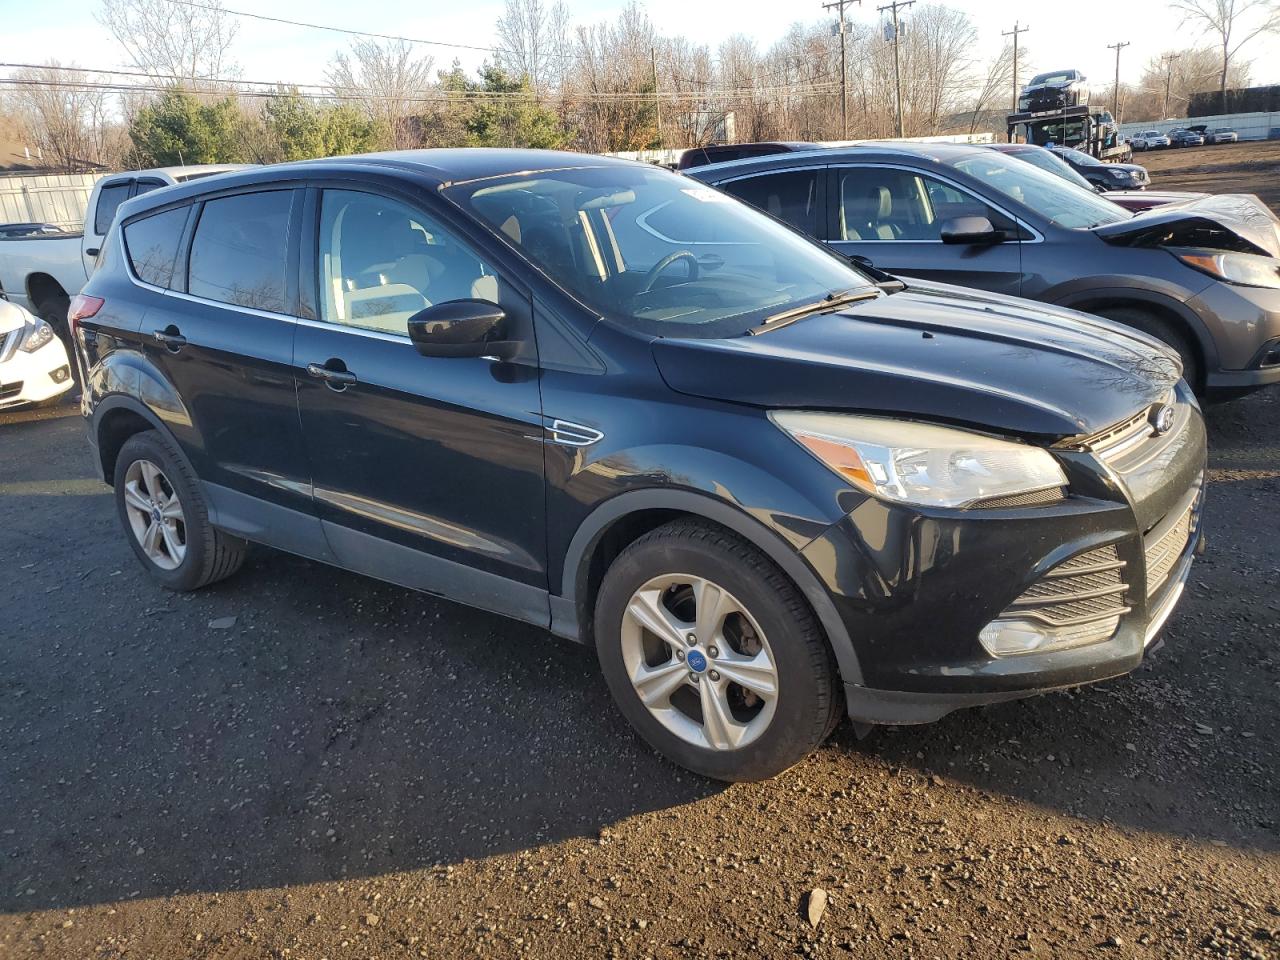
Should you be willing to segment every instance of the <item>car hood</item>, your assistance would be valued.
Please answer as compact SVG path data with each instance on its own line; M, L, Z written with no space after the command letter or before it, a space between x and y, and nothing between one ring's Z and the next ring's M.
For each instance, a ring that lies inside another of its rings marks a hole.
M1168 204L1181 204L1206 197L1209 194L1190 192L1144 190L1139 192L1129 191L1107 191L1101 196L1130 210L1143 211Z
M22 327L30 318L30 314L21 307L8 301L0 300L0 338L15 329Z
M894 414L959 423L1014 434L1055 438L1094 433L1165 397L1182 372L1176 356L1156 341L1123 326L1072 311L947 285L911 281L908 290L801 320L760 335L717 340L659 339L653 342L654 360L671 389L692 396L773 408L806 408Z
M1256 196L1242 194L1210 196L1174 207L1160 207L1119 222L1095 227L1093 232L1109 243L1126 246L1194 247L1252 253L1280 257L1280 221Z

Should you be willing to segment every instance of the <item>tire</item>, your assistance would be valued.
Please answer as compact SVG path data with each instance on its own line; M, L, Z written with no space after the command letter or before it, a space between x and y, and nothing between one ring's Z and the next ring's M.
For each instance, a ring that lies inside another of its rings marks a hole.
M69 327L67 315L69 310L70 303L69 299L60 299L56 300L45 300L38 305L37 312L39 317L50 325L69 351L71 346Z
M605 573L594 612L596 647L602 672L619 709L644 740L663 756L702 776L730 782L767 779L781 773L808 755L831 733L843 715L843 694L833 656L822 630L799 590L776 566L753 547L724 529L692 520L676 520L645 535L624 549ZM719 596L727 613L708 622L709 630L696 625L699 598ZM658 602L667 636L638 626L633 600L645 611ZM645 704L632 679L642 673L659 678L649 691L655 710ZM723 710L703 715L702 705L710 695ZM746 679L761 694L732 682L729 675ZM663 698L658 685L676 686ZM726 724L708 722L708 716L725 718ZM740 665L748 661L755 666L748 673ZM702 630L695 645L688 638Z
M241 567L247 552L247 543L211 526L206 503L190 467L166 437L157 430L147 430L128 438L115 461L113 476L117 511L126 537L136 556L153 579L167 589L181 592L195 590L230 576ZM169 527L169 534L161 531L154 536L152 551L145 544L152 525ZM143 503L151 504L149 518L144 517ZM173 496L177 501L178 512L172 513Z
M1140 308L1119 306L1104 308L1096 311L1098 315L1139 330L1162 341L1178 353L1183 367L1183 377L1198 394L1203 392L1203 371L1198 351L1186 334L1171 322Z

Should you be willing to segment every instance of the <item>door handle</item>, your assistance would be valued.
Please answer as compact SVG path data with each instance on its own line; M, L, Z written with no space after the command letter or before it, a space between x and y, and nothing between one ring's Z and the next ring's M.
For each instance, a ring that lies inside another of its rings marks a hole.
M172 352L178 352L181 348L187 344L187 339L181 335L178 329L175 326L171 325L162 330L157 330L153 332L154 339L163 345Z
M86 248L84 252L86 256L92 258L96 258L100 252L100 248L94 247L89 247L91 248Z
M337 369L330 365L335 361L330 361L325 364L311 362L306 365L306 371L311 377L321 380L332 389L340 391L358 382L355 374L345 369Z

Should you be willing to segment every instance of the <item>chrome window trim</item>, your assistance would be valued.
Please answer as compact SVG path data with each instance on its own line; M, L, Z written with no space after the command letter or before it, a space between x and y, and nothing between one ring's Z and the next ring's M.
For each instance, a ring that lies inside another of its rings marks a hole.
M1045 241L1043 234L1025 219L1014 214L1000 204L975 195L973 189L931 169L924 170L905 164L900 164L868 161L858 162L833 163L828 166L833 170L850 169L873 169L877 168L899 170L922 176L932 177L998 211L1033 234L1032 239L1011 241L1023 244L1041 243ZM831 239L831 243L925 243L944 244L943 240L843 240Z
M411 343L408 333L398 334L334 322L308 318L293 318L297 325L323 330L329 330L363 336L368 338L390 342Z

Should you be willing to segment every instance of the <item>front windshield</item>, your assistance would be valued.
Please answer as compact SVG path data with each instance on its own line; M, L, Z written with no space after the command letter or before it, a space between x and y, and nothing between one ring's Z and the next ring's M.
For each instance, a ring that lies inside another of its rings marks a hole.
M1099 167L1104 166L1104 163L1091 155L1078 150L1071 150L1068 155L1065 150L1063 153L1064 162L1069 156L1070 162L1083 166L1092 167Z
M1037 167L1092 192L1092 186L1068 164L1053 152L1043 149L1028 149L1024 151L1014 152L1012 155Z
M1075 229L1083 229L1130 219L1132 214L1088 189L1076 186L1019 159L991 151L974 152L949 161L956 168L1045 217L1058 226Z
M445 195L516 245L529 260L592 310L629 327L662 336L711 337L740 335L769 316L851 290L874 290L870 281L842 258L751 207L695 180L643 165L611 164L513 175L460 184L445 191ZM818 202L812 192L806 203Z

